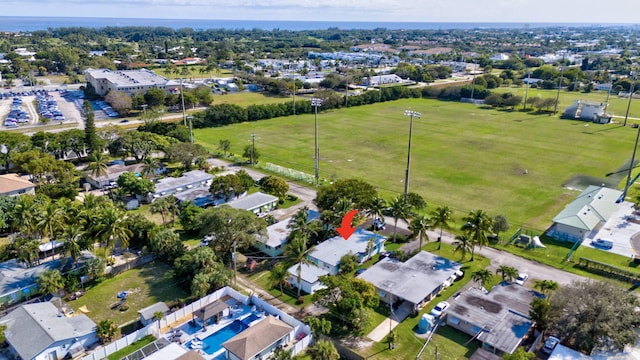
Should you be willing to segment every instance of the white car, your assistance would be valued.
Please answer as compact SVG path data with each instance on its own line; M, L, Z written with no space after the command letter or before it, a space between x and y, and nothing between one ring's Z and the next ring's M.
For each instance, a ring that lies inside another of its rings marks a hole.
M450 303L442 301L444 302L439 302L431 311L431 315L432 315L436 318L438 318L442 316L445 310L449 307L449 304Z
M519 285L523 285L526 281L528 279L529 275L525 273L520 273L515 281L515 283Z
M551 354L555 348L560 342L558 338L553 336L549 336L545 342L542 348L542 352L546 353L547 354Z

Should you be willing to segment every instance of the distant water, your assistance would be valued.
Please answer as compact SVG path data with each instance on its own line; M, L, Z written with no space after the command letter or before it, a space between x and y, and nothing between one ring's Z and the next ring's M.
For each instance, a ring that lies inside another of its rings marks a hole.
M160 27L166 27L174 29L191 28L195 30L218 29L254 29L271 30L275 29L296 31L301 30L315 30L331 28L349 29L373 29L378 28L416 30L461 29L516 29L550 27L576 27L599 26L630 26L626 24L551 23L463 23L441 22L351 22L329 21L281 21L259 20L228 20L154 19L114 18L55 17L26 17L0 16L0 31L23 32L52 29L63 27L76 27L99 28L110 26L124 27L129 26Z

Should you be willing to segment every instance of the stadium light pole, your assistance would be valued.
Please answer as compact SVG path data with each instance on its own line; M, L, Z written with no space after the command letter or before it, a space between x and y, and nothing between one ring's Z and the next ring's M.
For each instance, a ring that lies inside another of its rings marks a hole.
M404 115L410 117L409 137L408 142L408 146L407 163L405 173L404 196L404 201L407 202L408 188L409 179L410 165L411 152L412 132L412 128L414 116L416 118L420 118L421 114L418 112L410 110L405 110Z
M527 75L527 82L525 90L525 95L523 105L523 110L526 111L526 106L528 94L528 90L530 85L530 80L531 72L529 71Z
M319 184L319 157L318 134L318 121L317 119L318 107L321 106L322 100L318 98L312 98L311 104L314 108L314 139L315 144L314 159L315 179L316 185Z
M632 71L630 75L632 75L632 79L630 87L629 98L628 105L627 107L625 116L623 126L626 126L628 118L631 103L634 91L635 91L635 83L637 76L636 72Z
M618 203L622 203L625 199L629 189L632 184L631 183L632 170L633 170L638 145L640 138L640 127L639 125L632 154L632 157L629 166L626 184L624 188L623 192L619 199L615 202Z
M554 114L558 113L557 112L558 104L559 100L560 92L561 87L563 78L563 73L564 67L560 67L560 78L559 78L557 94L554 109Z

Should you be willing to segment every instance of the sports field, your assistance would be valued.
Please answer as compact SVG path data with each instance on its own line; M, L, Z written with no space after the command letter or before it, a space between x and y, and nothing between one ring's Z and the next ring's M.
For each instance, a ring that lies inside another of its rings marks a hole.
M561 119L552 116L484 109L473 105L424 99L409 99L319 113L320 177L326 179L356 177L361 178L377 186L382 195L388 198L402 192L406 164L409 118L403 115L406 108L421 112L422 118L414 119L410 182L410 190L425 196L431 210L437 205L449 205L459 216L473 209L485 209L490 215L505 214L514 228L521 225L544 231L550 224L550 220L578 193L562 187L577 175L591 177L593 182L619 184L622 174L617 179L605 178L605 174L616 171L630 158L636 133L635 129L618 125L599 125ZM233 153L240 154L249 141L251 132L256 134L256 147L261 154L260 161L274 163L313 174L314 132L314 115L300 115L195 131L195 140L214 152L220 139L230 139Z

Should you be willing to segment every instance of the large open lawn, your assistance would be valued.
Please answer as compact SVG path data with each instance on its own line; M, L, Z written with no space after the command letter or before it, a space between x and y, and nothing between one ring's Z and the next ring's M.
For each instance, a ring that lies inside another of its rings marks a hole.
M409 126L409 118L402 114L408 108L422 113L422 117L414 120L410 180L410 190L424 196L432 210L436 205L448 205L459 215L474 209L484 209L491 215L506 214L513 227L523 225L539 230L547 229L554 215L578 193L562 187L576 174L594 177L593 182L619 185L622 175L614 180L604 175L621 168L630 157L636 133L635 129L618 125L599 125L576 121L563 120L553 116L485 109L474 105L425 99L408 99L378 104L318 113L319 128L320 176L325 179L359 177L373 184L388 198L403 191ZM241 153L252 133L256 133L256 147L261 155L260 161L274 163L313 174L314 132L314 116L308 114L195 131L195 140L214 152L220 139L230 139L233 153ZM632 115L640 113L638 108Z
M178 287L173 276L173 271L165 264L158 262L152 262L143 266L132 269L102 282L94 286L82 297L69 303L77 313L82 305L86 305L89 311L88 316L97 323L106 319L112 319L117 325L123 325L138 318L138 310L160 301L172 304L185 299L189 295ZM122 291L126 291L130 294L126 300L130 308L125 311L110 308L118 301L116 295Z

